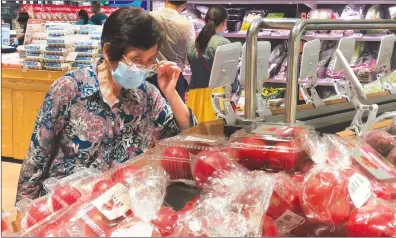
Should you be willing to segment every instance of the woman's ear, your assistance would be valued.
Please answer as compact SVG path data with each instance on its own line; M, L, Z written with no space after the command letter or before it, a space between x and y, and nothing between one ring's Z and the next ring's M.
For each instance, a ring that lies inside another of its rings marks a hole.
M110 52L109 52L110 50L109 43L105 42L107 43L104 43L102 51L103 51L103 57L104 57L106 61L110 62L110 60L108 56Z

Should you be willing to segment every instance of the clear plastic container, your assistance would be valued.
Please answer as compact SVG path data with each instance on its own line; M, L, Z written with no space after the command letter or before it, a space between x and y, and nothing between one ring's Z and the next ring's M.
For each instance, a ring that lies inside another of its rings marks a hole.
M67 71L69 68L69 64L65 63L51 62L45 62L44 65L44 69L52 71Z
M245 130L241 130L234 134L230 139L231 143L229 151L229 156L251 170L259 170L261 169L273 171L291 171L295 169L308 157L307 153L305 152L303 140L301 140L301 136L311 132L313 128L302 125L291 125L271 123L258 123Z
M94 48L99 48L101 45L100 40L85 40L83 41L75 41L73 42L73 46L76 48L89 48L87 49Z
M43 60L43 55L39 52L30 52L30 51L26 53L26 60L29 61L35 61L42 62Z
M35 52L39 52L43 50L43 48L44 50L46 46L45 45L35 44L27 44L29 45L25 45L24 47L26 51Z
M192 180L192 178L190 154L196 155L203 151L212 151L225 152L227 147L227 143L224 137L219 137L196 135L190 135L186 136L178 136L166 139L159 142L155 147L156 152L163 167L167 172L172 180L183 179Z
M53 62L64 63L66 58L65 57L65 56L60 55L44 54L44 57L43 58L45 62Z
M15 208L11 210L6 212L2 212L1 217L1 233L2 237L7 237L16 236L16 232L17 232L12 224L12 222L16 220L17 216L17 208L16 210Z
M31 61L25 60L23 64L23 67L27 69L32 69L41 70L43 67L42 63L35 61Z

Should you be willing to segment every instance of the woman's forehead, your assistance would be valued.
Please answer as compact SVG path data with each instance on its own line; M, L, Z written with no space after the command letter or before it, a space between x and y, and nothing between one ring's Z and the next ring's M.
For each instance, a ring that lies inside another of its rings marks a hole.
M157 55L158 50L157 46L155 46L147 50L140 49L135 47L129 47L126 49L125 56L129 57L128 56L130 55L131 56L150 57L153 57Z

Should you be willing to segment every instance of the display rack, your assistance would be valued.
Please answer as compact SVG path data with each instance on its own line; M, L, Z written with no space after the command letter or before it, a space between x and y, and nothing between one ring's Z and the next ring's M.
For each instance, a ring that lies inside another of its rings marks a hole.
M288 65L288 71L289 79L286 87L287 91L286 94L285 122L295 122L296 118L308 120L311 118L327 116L347 117L352 118L355 112L354 106L349 103L344 103L349 105L347 106L340 104L318 108L305 110L302 115L297 112L298 67L300 44L301 36L304 30L312 30L327 29L331 30L346 29L396 29L396 25L394 21L388 20L369 21L363 20L353 20L349 21L339 20L299 20L273 19L267 19L258 19L251 23L247 36L246 68L251 69L246 72L246 85L245 114L247 120L255 119L256 115L256 99L255 94L256 90L255 75L256 70L258 31L261 29L292 29L291 36L289 40L289 47L288 54L289 58ZM384 92L382 97L376 97L370 102L364 102L368 105L375 104L382 104L378 113L384 112L385 109L390 110L396 106L396 97L388 93L390 92ZM341 113L342 108L345 110L350 110L350 112ZM271 118L270 120L276 120L281 118ZM350 117L344 114L352 114ZM343 121L342 119L338 118L338 121ZM315 111L321 112L318 115ZM335 121L333 120L325 120L328 121Z

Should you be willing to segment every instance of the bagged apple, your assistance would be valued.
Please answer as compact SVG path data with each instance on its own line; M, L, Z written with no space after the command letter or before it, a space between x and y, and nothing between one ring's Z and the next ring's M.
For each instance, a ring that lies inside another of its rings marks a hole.
M193 208L181 215L180 221L176 230L180 233L172 235L189 236L236 236L241 237L250 236L259 237L264 233L270 235L278 233L273 225L273 220L265 216L266 211L268 207L272 191L273 182L271 177L261 170L254 173L250 173L245 170L237 170L222 171L220 170L215 172L217 176L208 177L207 181L203 185L203 190L200 198Z
M396 208L391 204L383 200L379 199L373 199L363 207L352 210L351 214L347 222L346 227L349 237L392 237L396 236Z
M196 135L181 136L182 135L170 138L160 141L156 146L156 152L159 156L159 160L161 161L161 164L172 180L185 179L192 180L191 164L190 157L190 153L195 155L203 151L220 151L226 146L225 137L220 137Z
M348 189L349 179L347 171L351 166L349 157L346 151L338 141L338 139L331 135L327 135L322 138L313 135L307 139L310 149L312 159L316 164L315 166L306 177L301 189L300 198L301 207L309 220L318 223L333 225L342 224L348 219L352 205L351 196ZM337 153L331 152L333 150L337 150Z
M258 123L245 130L239 131L232 136L231 141L231 147L229 151L230 156L239 163L250 170L259 170L261 169L273 171L291 171L296 169L308 157L304 149L304 142L300 139L302 135L309 134L312 128L301 124L291 125L275 123Z
M224 175L226 175L233 172L238 173L247 173L246 169L228 157L227 154L217 151L204 150L196 155L191 155L191 162L192 174L194 179L197 186L202 188L210 179L219 177L220 179Z
M76 214L73 226L77 230L81 231L80 236L124 236L129 233L139 236L158 236L173 232L168 230L170 224L176 222L169 222L169 219L174 219L177 214L165 209L161 209L164 200L168 178L166 173L161 166L155 165L148 165L135 171L127 176L127 183L124 183L120 180L108 190L102 193L98 193L96 198L82 206ZM157 225L153 223L153 220L158 221ZM120 171L119 167L116 171ZM121 178L116 176L114 178ZM127 165L125 168L131 165Z
M1 217L1 236L4 237L16 237L18 234L19 233L15 230L13 224L12 226L12 222L16 220L17 216L17 211L16 209L12 209L12 210L6 212L2 212Z

